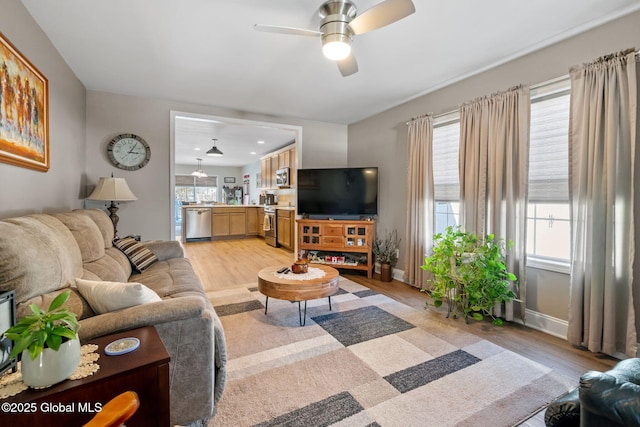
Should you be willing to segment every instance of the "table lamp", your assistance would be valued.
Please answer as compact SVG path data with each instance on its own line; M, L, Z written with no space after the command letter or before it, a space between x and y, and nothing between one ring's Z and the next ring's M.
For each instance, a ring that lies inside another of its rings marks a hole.
M113 175L110 177L100 177L99 181L94 190L86 199L93 200L110 201L110 205L105 204L105 205L110 213L110 219L112 220L114 228L114 235L117 239L117 226L119 219L117 212L119 208L115 202L133 201L137 199L128 186L124 178L114 178Z

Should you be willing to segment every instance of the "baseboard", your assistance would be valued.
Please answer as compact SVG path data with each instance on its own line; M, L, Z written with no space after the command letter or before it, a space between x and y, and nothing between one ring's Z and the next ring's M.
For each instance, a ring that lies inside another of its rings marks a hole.
M566 340L568 329L568 321L560 319L538 312L528 309L525 310L526 320L526 326L559 338ZM399 269L394 268L392 274L393 279L395 279L404 282L404 271ZM514 319L514 322L525 324L521 319ZM375 271L379 273L379 266L377 263Z
M568 329L568 321L560 319L541 313L528 309L525 310L526 319L526 323L523 323L522 319L514 319L514 322L524 324L529 327L559 338L566 340Z
M392 279L393 279L404 282L404 272L405 271L394 268L392 270ZM380 273L380 264L376 263L375 266L374 270L376 273Z

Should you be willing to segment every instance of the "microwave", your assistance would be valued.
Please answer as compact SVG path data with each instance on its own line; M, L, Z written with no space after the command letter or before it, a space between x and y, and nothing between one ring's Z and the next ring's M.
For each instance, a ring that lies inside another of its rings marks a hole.
M290 185L290 168L288 167L284 167L286 168L281 168L276 171L276 183L277 187L289 187Z

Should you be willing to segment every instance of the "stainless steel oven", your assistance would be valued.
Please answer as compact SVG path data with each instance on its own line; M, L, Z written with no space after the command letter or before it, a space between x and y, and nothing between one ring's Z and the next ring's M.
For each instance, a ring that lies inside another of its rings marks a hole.
M264 213L263 226L265 237L265 242L270 245L274 247L278 247L277 238L277 230L276 211L275 207L271 206L264 206Z

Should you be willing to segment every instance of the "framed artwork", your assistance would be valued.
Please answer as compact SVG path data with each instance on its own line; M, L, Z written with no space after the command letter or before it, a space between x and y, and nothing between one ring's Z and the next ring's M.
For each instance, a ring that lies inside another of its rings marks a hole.
M48 89L48 81L0 32L0 161L11 164L44 172L48 171L50 163L49 142Z
M234 177L224 177L224 183L234 183L236 182L236 178Z

